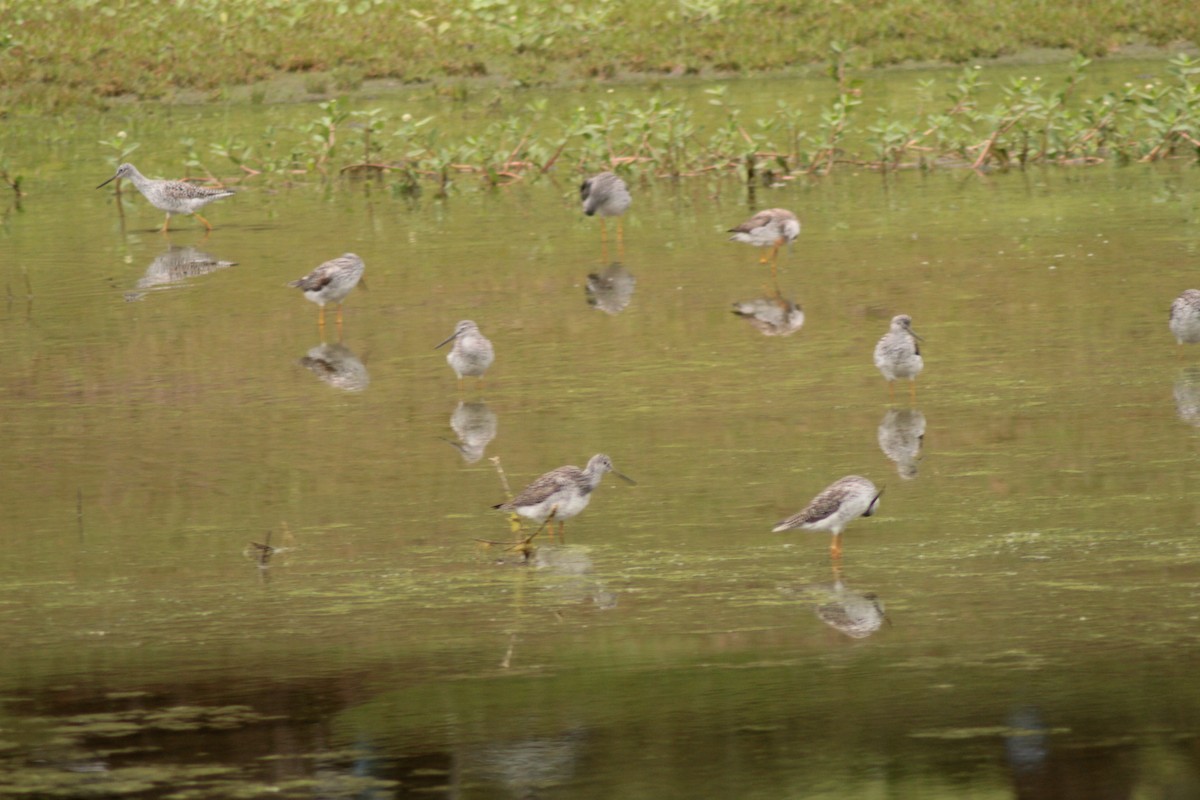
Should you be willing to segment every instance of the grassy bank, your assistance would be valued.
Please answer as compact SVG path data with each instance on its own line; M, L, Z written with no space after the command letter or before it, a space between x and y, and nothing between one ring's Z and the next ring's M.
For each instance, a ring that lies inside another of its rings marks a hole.
M868 89L848 73L828 82L828 101L806 109L780 99L771 113L751 119L723 83L705 89L701 99L672 99L656 93L640 99L606 99L576 107L573 114L552 113L547 97L480 114L465 128L454 111L423 118L337 99L320 103L310 123L286 126L270 125L259 134L234 130L216 141L180 140L178 170L171 173L215 182L248 181L278 185L343 177L379 179L398 195L432 190L441 193L470 182L494 186L536 180L549 173L575 175L611 168L631 178L737 175L747 183L771 184L803 176L823 176L847 168L885 171L960 168L991 170L1046 164L1073 166L1168 159L1200 160L1200 59L1179 55L1162 64L1161 73L1114 86L1089 80L1090 60L1080 55L1053 81L1021 75L994 84L985 68L965 67L951 81L918 80L915 101L899 109L873 107ZM139 144L120 131L104 144L112 166L129 159Z
M173 100L196 93L216 98L229 89L296 75L310 92L351 91L369 79L386 78L410 82L486 77L531 85L577 79L700 73L753 74L788 70L828 61L832 46L853 51L857 65L867 67L914 61L958 62L1005 55L1030 47L1065 48L1088 55L1108 55L1130 44L1171 45L1200 42L1200 12L1194 0L1163 0L1153 3L1118 0L1058 4L1035 0L964 0L951 4L905 0L869 0L843 3L812 0L588 0L548 3L543 0L203 0L0 0L0 110L59 109L78 104L103 106L123 98Z

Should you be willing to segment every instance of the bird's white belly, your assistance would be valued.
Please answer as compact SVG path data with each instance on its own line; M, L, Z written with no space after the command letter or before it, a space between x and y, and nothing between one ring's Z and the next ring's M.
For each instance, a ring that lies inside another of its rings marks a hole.
M518 514L526 518L543 523L553 510L555 521L561 521L572 518L584 510L590 501L590 493L582 495L572 493L553 495L537 505L525 507L517 510Z

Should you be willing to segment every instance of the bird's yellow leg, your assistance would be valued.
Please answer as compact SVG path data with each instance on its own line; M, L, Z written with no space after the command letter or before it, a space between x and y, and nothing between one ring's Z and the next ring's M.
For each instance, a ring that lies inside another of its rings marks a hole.
M522 519L518 513L514 512L509 515L510 531L514 534L519 534L523 527Z
M910 403L915 406L916 396L916 380L915 378L910 381Z
M601 216L600 219L601 232L601 236L602 242L607 242L607 238L606 221L605 217Z
M325 309L324 305L319 305L319 317L318 322L319 328L323 333L325 326Z
M197 213L192 213L206 228L210 233L213 229L213 227L204 217Z
M551 526L551 538L552 536L553 528L552 524L555 518L557 511L557 505L552 507L552 508L550 513L539 527L526 541L530 541L543 531L547 526Z
M559 543L565 543L565 536L564 532L565 522L560 520L558 523L558 531L557 533Z
M169 231L169 224L171 216L169 213L167 213L162 227L159 232L166 233Z
M841 544L840 533L835 533L832 537L830 552L831 558L836 561L840 560L842 553L842 548Z
M336 323L340 332L343 322L343 317L342 304L343 303L339 302L337 309Z
M623 226L623 220L618 217L617 224L617 238L618 256L617 254L618 261L623 261L624 257Z

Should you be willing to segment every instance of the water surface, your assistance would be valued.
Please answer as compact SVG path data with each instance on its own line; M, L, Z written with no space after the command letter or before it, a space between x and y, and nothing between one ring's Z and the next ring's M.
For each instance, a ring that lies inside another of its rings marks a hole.
M94 186L110 174L96 143L114 121L86 118L69 137L26 142L38 169L19 210L3 199L0 419L7 455L0 469L4 558L0 563L0 781L9 795L177 797L397 797L434 792L457 797L1200 797L1198 454L1200 348L1178 353L1165 324L1170 300L1197 280L1200 180L1190 164L889 176L852 172L748 193L733 180L637 181L621 259L577 208L574 173L490 192L466 184L446 197L399 198L373 182L245 189L205 210L216 231L182 217L164 237L159 213L134 194L121 205ZM500 470L513 487L602 451L639 485L608 479L560 543L543 542L533 563L475 540L509 538ZM849 527L841 564L830 563L827 535L769 530L832 480L855 472L886 486L879 514ZM757 251L726 241L725 229L769 205L796 209L805 231L781 260L782 316L758 327L731 312L770 295ZM141 169L162 175L179 138L310 109L231 109L138 116ZM284 284L347 250L365 258L369 288L347 299L343 332L317 329L316 308ZM914 403L890 400L870 353L895 313L911 314L927 360ZM465 317L477 321L499 353L485 387L459 391L437 344ZM737 84L768 105L785 83ZM282 548L262 565L251 541Z

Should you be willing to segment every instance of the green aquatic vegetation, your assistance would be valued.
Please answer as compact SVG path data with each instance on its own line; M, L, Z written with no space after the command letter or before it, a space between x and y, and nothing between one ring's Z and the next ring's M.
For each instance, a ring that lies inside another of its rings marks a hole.
M379 108L353 110L346 99L334 99L318 104L319 114L301 133L269 127L256 143L235 135L209 145L209 153L250 177L298 179L306 175L369 174L390 177L396 195L416 194L424 180L433 180L442 194L465 175L475 175L488 187L535 179L565 161L575 173L611 169L647 177L676 177L715 173L740 173L746 182L772 183L789 176L827 175L846 164L880 171L941 168L1006 169L1035 164L1094 164L1110 159L1147 161L1173 157L1200 158L1200 62L1181 54L1168 64L1168 78L1091 97L1084 96L1089 58L1076 57L1065 79L1053 85L1036 77L1017 77L999 88L999 99L985 108L978 99L986 77L981 68L965 68L940 97L930 81L918 85L918 110L907 119L881 110L870 121L861 119L865 90L846 74L842 59L830 68L838 89L816 116L781 101L772 114L749 120L722 86L706 89L706 113L686 102L655 95L644 101L603 99L591 106L579 106L568 118L551 118L542 98L511 113L457 134L434 118L392 117ZM194 141L184 139L186 168L216 172L200 162ZM104 144L119 158L136 148L118 134Z
M115 133L112 137L98 142L106 151L105 159L115 173L120 165L128 161L131 154L137 150L141 144L129 141L127 132L123 130Z
M999 9L984 0L968 0L948 6L904 0L881 0L866 10L852 3L752 3L747 0L597 0L548 4L535 0L412 0L204 0L170 4L133 0L114 5L87 0L5 0L0 5L0 52L5 78L0 107L57 109L73 105L109 106L115 98L171 99L192 93L224 92L259 82L296 76L309 92L347 91L375 78L391 78L408 82L483 77L515 83L544 85L580 77L712 73L750 74L810 68L825 62L842 69L849 53L865 67L924 60L951 63L1007 55L1028 48L1063 48L1093 56L1117 51L1130 44L1157 46L1200 38L1200 24L1189 0L1169 0L1149 5L1116 0L1061 6L1030 0L1011 0Z

